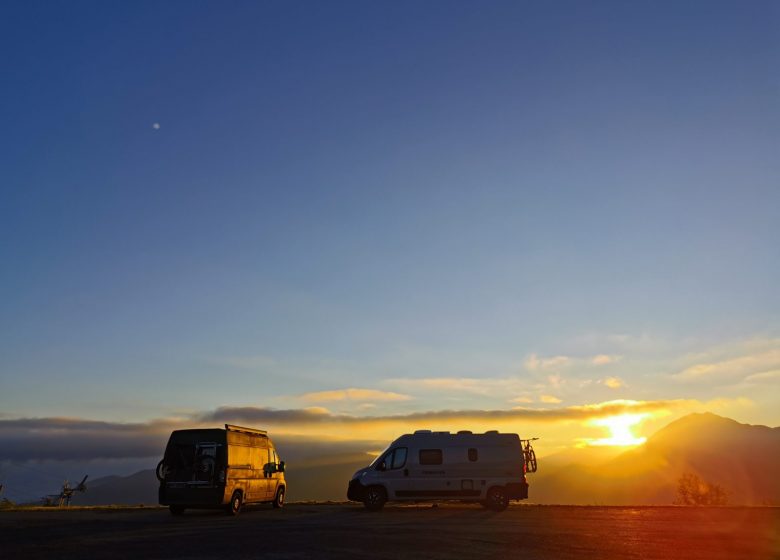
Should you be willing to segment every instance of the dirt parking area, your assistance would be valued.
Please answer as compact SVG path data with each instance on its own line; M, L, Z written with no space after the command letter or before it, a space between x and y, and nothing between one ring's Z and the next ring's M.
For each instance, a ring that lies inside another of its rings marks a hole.
M460 505L387 507L379 513L365 512L361 506L348 504L290 504L281 511L262 506L244 511L236 519L215 511L189 512L176 518L163 509L38 511L0 511L0 555L5 559L65 558L121 560L143 558L233 559L256 558L294 559L313 558L367 558L500 559L522 556L535 559L743 559L780 559L780 508L578 507L518 505L498 514L472 505Z

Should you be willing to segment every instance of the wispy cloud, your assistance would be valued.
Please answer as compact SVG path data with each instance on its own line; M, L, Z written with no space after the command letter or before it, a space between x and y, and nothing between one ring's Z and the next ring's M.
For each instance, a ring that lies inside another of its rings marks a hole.
M603 353L591 356L577 356L559 355L548 357L541 357L534 353L527 357L524 362L524 366L527 371L534 372L559 372L565 370L575 370L590 369L597 367L605 366L616 363L622 359L622 355Z
M598 366L603 365L611 364L616 362L620 360L622 356L603 354L598 354L590 359L591 364Z
M750 379L754 381L759 380L770 380L774 378L774 373L780 371L780 341L776 340L764 342L764 347L755 348L756 344L752 344L745 348L737 355L723 356L710 360L700 360L672 376L675 380L687 382L714 382L737 381Z
M394 392L371 389L359 388L348 388L342 389L306 393L300 396L301 400L312 402L351 401L370 402L388 402L407 401L413 398L408 395Z
M530 371L548 371L558 369L569 364L571 360L569 356L560 355L544 358L546 357L540 357L534 353L527 357L524 363L526 369Z
M541 395L539 400L543 403L550 404L558 404L562 402L562 400L561 399L551 395Z
M608 377L600 381L607 387L612 389L616 389L624 387L624 383L620 378L616 377Z

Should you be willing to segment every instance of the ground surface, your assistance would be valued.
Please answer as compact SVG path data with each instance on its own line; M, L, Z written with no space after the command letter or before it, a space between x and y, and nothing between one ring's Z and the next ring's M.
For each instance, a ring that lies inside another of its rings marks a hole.
M320 505L292 504L279 511L263 506L244 511L235 519L216 511L188 512L183 517L173 517L164 509L39 511L0 512L0 554L4 559L67 558L91 559L168 558L208 559L213 558L451 558L466 559L523 557L538 559L708 559L761 559L780 558L780 508L577 507L553 506L513 506L503 513L494 513L473 505L387 507L379 513L366 512L358 505Z

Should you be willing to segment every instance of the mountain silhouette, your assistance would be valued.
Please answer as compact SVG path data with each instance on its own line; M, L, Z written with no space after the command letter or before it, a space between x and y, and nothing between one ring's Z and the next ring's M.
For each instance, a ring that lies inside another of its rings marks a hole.
M552 469L535 477L532 482L532 500L542 503L607 504L671 504L675 500L677 481L683 473L690 472L698 475L707 482L720 484L728 493L729 504L764 505L780 503L780 484L776 475L780 470L780 428L744 424L710 413L697 413L688 415L673 422L658 431L644 444L597 465L572 462Z
M531 502L553 504L624 504L637 505L672 504L676 497L677 481L683 473L692 472L708 482L720 484L728 493L729 504L739 505L779 505L780 499L780 428L744 424L710 413L697 413L680 418L656 432L642 445L621 453L614 449L593 448L565 453L539 460L539 472L529 476ZM365 453L345 452L289 461L286 474L289 500L344 500L348 481L354 471L368 463L371 459ZM150 468L125 477L115 476L104 477L90 482L87 493L74 496L73 504L156 504L158 481Z
M322 456L314 460L288 463L289 467L285 474L288 486L287 501L346 501L346 489L350 478L356 470L367 465L371 459L364 453L352 453L335 456ZM110 476L99 478L90 483L86 493L74 495L72 505L108 505L112 504L133 505L143 504L154 505L158 503L158 484L154 469L146 469L127 476Z

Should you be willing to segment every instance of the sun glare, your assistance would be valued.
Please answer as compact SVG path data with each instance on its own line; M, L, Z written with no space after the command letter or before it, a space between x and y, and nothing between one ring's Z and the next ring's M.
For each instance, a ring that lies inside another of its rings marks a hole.
M647 437L638 437L633 433L632 428L636 426L646 418L650 414L624 414L605 418L597 419L591 421L592 425L608 428L610 432L610 437L590 441L589 445L606 446L629 446L640 445L646 441Z

